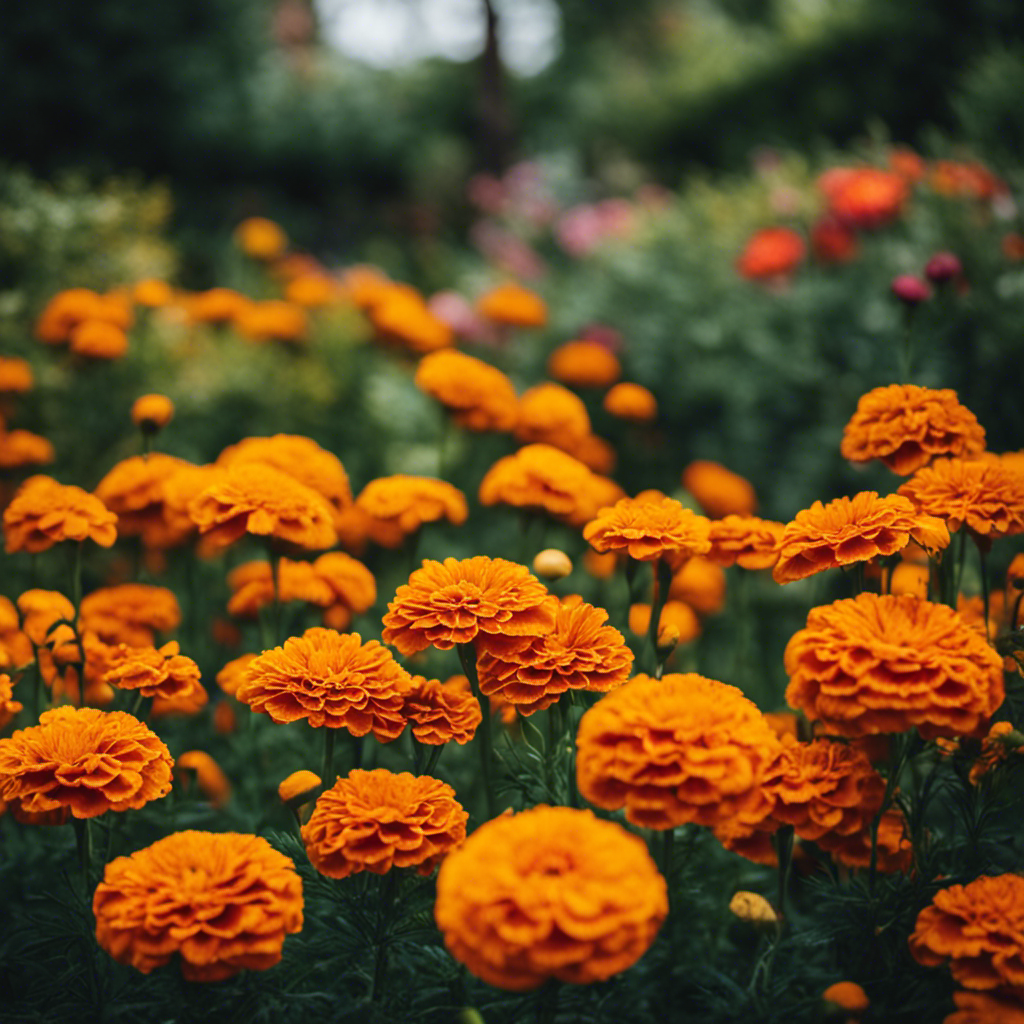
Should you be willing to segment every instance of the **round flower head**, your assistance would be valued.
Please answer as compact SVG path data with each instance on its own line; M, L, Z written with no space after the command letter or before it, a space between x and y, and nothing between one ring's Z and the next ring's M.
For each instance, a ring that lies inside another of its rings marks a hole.
M784 531L784 524L751 516L729 515L712 522L710 532L711 548L707 556L711 561L726 567L737 564L742 568L750 570L768 569L774 566L778 558L778 547Z
M33 389L34 379L30 364L25 360L21 359L0 357L0 392L5 394L24 393Z
M518 399L512 383L504 373L483 361L451 349L444 349L425 356L420 362L415 375L415 384L419 389L433 397L451 412L456 422L468 429L476 431L509 431L514 427L518 416Z
M0 729L5 728L23 708L23 704L13 699L13 683L10 676L5 673L0 675Z
M757 499L753 486L744 478L716 462L705 460L697 460L688 465L682 475L682 484L711 519L732 515L751 516L757 510Z
M985 432L971 412L959 403L956 392L950 389L938 390L906 384L894 384L873 389L859 399L856 411L844 430L840 451L849 461L862 462L878 459L902 477L911 474L938 456L973 456L981 453L985 446Z
M138 851L109 862L93 898L97 943L116 960L147 974L179 954L183 978L197 982L220 981L244 969L265 970L280 962L285 936L300 931L303 923L302 883L291 859L275 850L265 839L250 834L179 831Z
M234 326L243 337L255 342L269 342L300 343L304 341L309 331L309 317L305 310L301 307L285 301L272 299L248 303L240 309L234 319Z
M484 695L497 695L515 706L520 713L528 716L553 704L569 689L606 692L624 683L632 670L633 654L619 631L607 625L608 613L575 597L569 597L559 605L553 632L534 640L525 649L503 655L481 653L478 659L480 687Z
M868 1009L870 1005L869 999L861 986L853 982L842 981L829 986L822 994L822 999L843 1010L854 1012L860 1012Z
M791 679L785 696L790 706L823 723L827 731L850 737L901 732L917 727L925 738L974 734L1001 705L1005 694L1001 658L975 629L968 626L953 609L908 595L882 596L862 592L858 597L811 609L806 626L791 638L785 650L785 667Z
M863 167L859 168L836 168L825 173L818 181L818 187L824 195L830 211L839 221L852 227L875 228L899 216L909 195L908 183L900 174L877 168Z
M169 398L161 394L154 393L141 396L132 404L131 415L132 421L144 433L152 434L157 432L168 424L174 415L174 404Z
M63 485L48 476L32 476L23 483L4 512L3 521L7 552L26 551L35 554L63 541L79 542L89 539L103 547L111 547L117 536L117 516L108 510L98 498L75 486Z
M302 829L302 838L312 865L322 874L338 879L366 870L382 875L394 868L414 867L425 876L453 849L465 839L468 814L456 800L452 787L430 776L418 777L406 772L396 774L382 768L371 771L354 770L319 797L308 822Z
M585 406L579 397L561 385L549 382L543 382L525 391L519 401L519 416L514 432L516 438L523 443L537 442L551 445L574 454L591 434L591 422Z
M779 543L779 552L773 575L776 582L789 583L829 569L846 566L893 554L903 549L913 539L928 549L941 549L949 544L949 535L942 520L919 512L911 501L900 495L878 496L877 492L860 492L852 498L840 497L824 505L818 500L809 509L798 512L794 520L786 525Z
M284 723L305 719L314 727L345 728L354 736L361 737L372 731L378 742L390 742L400 735L405 725L404 700L412 685L409 675L394 659L388 650L375 641L362 642L359 634L344 634L315 626L301 636L288 639L284 645L264 652L249 663L235 696L255 711L266 714L274 721Z
M560 549L554 548L547 548L539 552L534 558L531 566L534 573L540 578L554 580L561 579L571 574L573 570L573 562L566 553Z
M451 326L437 315L428 305L421 294L408 286L392 286L368 311L368 315L375 329L384 340L395 342L416 353L431 353L451 346L454 342L454 332Z
M227 547L247 534L270 537L308 549L326 549L336 542L332 510L320 494L300 483L292 476L263 463L247 462L229 468L216 482L192 501L189 510L202 535L217 547Z
M132 288L132 299L137 305L153 309L160 308L170 305L174 299L174 292L172 288L166 281L155 278L148 278L137 281Z
M192 659L180 654L179 643L171 641L160 648L146 647L132 647L122 644L111 654L108 669L103 678L110 685L120 689L136 691L144 697L158 697L169 701L190 696L202 688L199 666Z
M627 382L623 382L613 386L606 394L603 401L603 408L611 415L621 419L639 422L648 422L654 420L658 410L657 399L648 389L639 384Z
M598 820L591 812L562 807L539 806L512 816L501 816L482 825L442 865L437 882L436 920L450 953L486 983L512 991L529 990L552 978L579 985L602 981L631 967L648 949L668 912L667 889L643 842L613 822Z
M165 534L169 547L191 541L197 533L197 526L189 514L189 506L194 499L220 478L221 470L215 465L193 465L184 463L163 480L161 491L163 500L162 515Z
M624 497L611 507L602 509L583 531L584 537L597 552L621 552L636 560L653 561L663 558L678 563L696 554L703 554L710 550L710 521L681 506L681 502L668 498L653 502Z
M507 283L484 294L477 300L476 307L479 314L495 323L518 327L543 327L547 321L548 313L546 305L539 296L515 283Z
M761 895L753 892L740 890L735 893L730 900L729 909L738 919L755 924L776 924L779 919L774 909L768 901Z
M455 525L464 523L468 515L468 507L461 491L445 481L426 477L403 475L396 475L370 480L356 499L356 504L366 515L367 532L370 539L382 546L391 548L400 546L404 539L421 528L424 524L444 519Z
M56 452L52 443L45 438L26 430L5 431L0 421L0 470L9 470L31 465L41 465L53 462L56 457Z
M68 808L76 818L90 818L111 811L134 810L170 792L172 760L165 744L149 728L128 713L64 706L42 713L37 726L15 731L11 737L0 740L0 799L19 800L25 811L32 813Z
M84 323L101 321L124 330L131 326L133 319L129 304L112 295L101 295L89 289L75 288L63 291L52 297L43 311L36 325L36 335L40 341L49 344L61 344L67 341L75 328Z
M911 310L932 297L932 289L926 281L916 275L910 274L903 274L894 277L890 285L890 291L893 296Z
M174 594L169 588L145 584L131 583L97 589L83 599L79 611L80 624L83 630L94 632L105 642L112 644L122 643L139 647L153 645L156 633L165 633L175 629L181 624L181 609Z
M713 827L747 812L762 801L760 786L765 773L779 752L780 743L756 706L736 688L692 673L666 675L660 680L641 675L608 694L582 716L577 736L577 778L581 794L594 805L611 810L625 807L627 821L646 827L664 829L691 822Z
M741 276L753 280L770 280L790 275L805 258L806 247L802 237L794 230L784 227L770 227L755 232L747 242L736 262L736 270Z
M954 979L965 988L980 990L995 990L1003 987L1020 991L1024 984L1024 877L1010 873L996 876L981 876L966 885L953 885L936 893L930 906L921 911L910 939L910 949L915 959L927 966L939 966L948 962Z
M340 285L326 273L317 271L302 274L289 280L285 287L285 298L288 302L309 309L317 309L335 305L339 300L342 293Z
M550 356L547 364L548 374L555 380L572 387L607 387L615 383L621 375L621 366L617 357L609 348L597 342L589 340L574 340L559 346Z
M175 775L180 779L194 774L196 785L202 795L216 808L223 808L231 797L231 783L215 760L206 751L196 750L188 750L177 757L175 764Z
M278 795L283 803L295 803L309 797L312 793L320 788L322 784L321 778L313 772L308 770L300 770L290 774L278 785Z
M403 714L409 722L413 735L419 742L430 745L437 745L453 741L463 745L472 739L482 718L479 701L469 692L443 683L439 680L416 675L412 677L412 689L406 694Z
M232 321L244 313L251 301L245 296L234 290L225 288L215 288L193 295L188 304L189 319L194 323L217 324L224 324Z
M117 463L101 480L93 493L118 517L118 532L121 537L140 536L144 547L161 548L176 542L167 522L164 509L164 485L171 477L189 464L179 459L159 453L152 453L146 457L136 456Z
M281 255L287 247L289 241L283 230L274 221L261 217L250 217L239 223L234 232L234 242L242 252L255 259L268 260Z
M215 680L219 688L226 694L230 696L235 696L240 686L245 679L245 674L248 667L258 656L253 653L247 653L230 661L217 673Z
M477 556L459 561L450 557L442 563L428 560L410 576L408 584L400 586L383 619L383 640L409 655L433 646L446 651L458 644L475 642L477 649L498 654L524 649L534 639L552 632L555 624L557 602L525 566L502 559Z
M727 582L724 570L715 562L704 556L697 555L687 560L673 576L668 593L669 598L686 603L702 616L719 614L725 606ZM712 530L716 523L712 522Z
M103 320L88 320L73 328L69 339L71 351L78 355L94 359L105 359L112 360L122 357L128 350L128 336L122 328Z
M899 488L899 494L905 496L924 513L941 518L954 533L964 526L978 536L993 539L999 536L1011 536L1024 532L1024 475L996 459L971 461L951 458L938 460L920 469Z

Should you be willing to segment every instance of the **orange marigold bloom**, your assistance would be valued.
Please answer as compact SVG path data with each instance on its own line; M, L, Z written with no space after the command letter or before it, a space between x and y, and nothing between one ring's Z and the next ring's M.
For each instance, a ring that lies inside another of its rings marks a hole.
M367 311L373 326L385 339L394 341L417 353L431 353L454 345L454 332L450 325L436 315L417 291L409 286L390 285Z
M945 1017L942 1024L1024 1024L1024 1004L1017 989L1001 989L991 992L955 991L952 997L957 1011Z
M592 340L574 340L559 346L550 356L547 364L548 374L555 380L572 387L607 387L615 383L621 375L621 365L616 355L606 346Z
M690 463L682 473L682 483L709 517L717 519L733 514L750 517L757 509L757 499L753 486L743 477L729 470L720 464L709 460L697 460Z
M877 168L864 167L860 168L836 168L819 177L818 186L824 195L830 211L838 220L852 227L863 228L875 228L896 219L901 213L909 195L908 183L900 174Z
M224 324L237 319L250 304L251 300L238 292L227 288L215 288L193 295L188 303L189 318L196 323Z
M222 691L230 696L236 696L239 687L245 679L248 667L258 656L253 653L246 653L230 661L216 674L215 681Z
M304 273L287 282L285 289L285 298L290 303L310 309L317 309L335 304L341 296L341 287L325 273L315 272L313 273Z
M168 588L145 584L130 583L98 589L82 599L79 613L82 629L94 632L104 641L111 644L123 643L141 647L153 645L156 633L165 633L175 629L181 624L181 611L176 596Z
M175 775L181 778L186 776L186 771L194 772L197 786L205 798L216 808L223 808L230 799L232 786L229 780L215 760L206 752L199 750L190 750L179 755L175 763Z
M620 632L607 624L608 613L576 597L569 597L559 604L553 633L533 640L525 649L503 655L482 652L478 658L480 690L485 695L500 695L526 717L550 706L569 690L607 692L624 683L629 676L634 657Z
M0 392L7 393L24 393L32 390L34 383L33 371L30 365L25 359L0 357Z
M112 655L110 667L104 676L104 681L119 689L137 691L144 697L158 697L169 699L190 695L198 688L202 689L199 666L190 658L180 654L180 645L173 641L159 648L147 647L139 648L121 643Z
M257 260L269 260L281 255L288 247L288 239L281 227L272 220L262 217L249 217L239 223L234 232L234 242L242 252Z
M770 227L755 232L747 242L736 262L736 270L743 277L753 280L768 280L789 275L805 259L806 247L802 237L794 230L784 227Z
M778 558L778 547L784 532L784 524L751 516L733 515L712 521L710 531L711 548L707 556L709 560L726 567L737 564L742 568L750 570L768 569L774 566Z
M667 645L673 641L677 644L688 644L701 635L702 629L700 621L695 610L683 601L669 599L664 602L659 620L657 638L658 643ZM643 603L635 603L630 606L628 614L628 624L631 632L638 636L646 636L649 630L652 611L651 605Z
M938 460L920 469L900 487L898 493L910 499L922 512L943 519L951 532L965 526L976 535L992 539L1000 535L1009 536L1024 533L1024 476L996 459L970 461L953 458Z
M140 536L145 547L161 548L175 542L164 515L164 485L176 472L190 465L182 460L158 452L145 456L134 456L117 463L99 482L94 493L118 518L118 532L120 536Z
M715 562L705 556L694 556L686 561L673 576L668 594L671 598L685 603L702 616L718 614L725 607L726 591L726 578L723 569ZM712 522L712 530L716 523Z
M40 465L53 462L57 456L53 444L45 438L26 430L5 431L0 421L0 471L20 468L29 465Z
M68 807L76 818L91 818L110 810L119 811L138 808L170 792L172 760L165 744L145 725L126 712L106 712L87 707L78 709L65 705L42 713L37 726L15 731L10 738L0 739L0 799L19 800L24 810L33 814Z
M278 794L283 803L291 803L309 795L323 784L321 778L313 772L308 770L300 770L290 774L278 785Z
M1024 983L1024 876L1008 873L996 876L981 876L966 885L954 885L936 893L930 906L921 911L909 941L912 955L925 966L940 966L948 961L954 979L967 989L992 990L1004 987L1020 991Z
M908 596L864 594L811 610L806 626L791 638L785 650L785 664L790 680L785 699L790 706L823 723L827 731L854 737L906 731L916 726L925 738L971 734L983 726L1005 699L1001 657L949 607Z
M451 412L456 422L467 429L478 431L509 431L515 426L518 416L518 400L513 384L504 373L483 361L450 348L426 355L420 362L415 375L415 383L418 388L435 399Z
M482 825L442 865L437 882L436 920L450 953L486 983L517 992L537 987L550 977L580 985L604 980L630 967L647 951L668 911L667 888L643 842L613 822L599 820L588 810L540 806L509 816L501 816Z
M956 392L950 389L937 390L908 384L895 384L873 389L859 398L857 409L845 428L840 450L843 456L854 463L878 459L901 476L908 476L938 456L968 457L980 454L985 449L985 432L972 412L960 404Z
M309 332L309 316L302 307L280 300L271 299L259 301L249 302L238 309L233 318L234 326L241 335L253 341L276 341L295 343L303 341Z
M301 483L293 476L260 462L245 462L228 468L220 478L191 502L189 512L207 542L218 548L229 546L247 533L257 536L267 536L308 549L330 548L337 540L331 507L319 493Z
M710 522L705 517L697 515L674 499L666 498L658 502L639 501L632 498L623 498L609 508L601 509L593 520L584 527L583 536L598 552L612 551L625 553L635 560L655 561L663 557L673 562L680 562L695 555L704 554L710 550Z
M318 797L313 812L301 833L311 864L324 875L341 879L366 870L382 875L394 868L416 867L418 874L426 875L465 839L468 814L456 800L452 787L432 777L392 772L382 768L371 771L354 770Z
M73 328L70 335L70 350L76 354L96 359L117 359L124 355L128 348L128 336L122 328L103 320L87 320Z
M409 722L413 735L419 742L431 745L439 745L453 740L461 745L471 740L482 718L479 701L469 692L443 683L439 680L416 675L412 679L413 688L405 697L404 715Z
M358 633L342 634L330 629L314 626L301 636L288 639L283 646L266 651L249 663L235 696L255 711L266 714L274 721L284 723L305 719L314 727L344 728L359 738L372 731L378 741L385 743L398 738L405 726L404 701L412 685L410 676L376 640L363 643Z
M618 418L638 422L648 422L656 418L658 409L657 400L650 390L639 384L628 382L622 382L612 387L606 394L603 401L603 407L609 414Z
M171 304L174 298L174 292L170 285L165 281L153 278L148 278L136 282L132 289L132 299L138 305L151 308L160 308Z
M101 295L89 289L77 288L62 291L51 298L40 315L36 325L36 337L46 344L61 344L67 341L75 329L84 322L104 322L123 331L130 327L133 321L130 306L114 297Z
M23 708L23 704L13 699L13 683L10 676L5 673L0 675L0 729L6 727Z
M987 735L983 738L981 750L970 770L968 781L977 786L986 775L1007 758L1010 752L1021 753L1024 748L1024 740L1021 735L1010 722L1005 721L992 724Z
M173 417L175 411L173 402L167 396L156 393L142 395L133 403L131 411L132 422L145 433L154 433L168 424Z
M35 554L63 541L82 542L88 538L103 547L111 547L117 538L117 516L108 510L98 498L75 486L61 484L47 476L39 475L28 478L21 486L4 512L3 521L7 552L26 551Z
M921 599L927 599L930 571L928 566L903 561L892 569L888 590L892 595L910 594Z
M463 493L445 480L400 474L369 481L356 499L356 504L367 516L366 524L369 538L382 546L392 548L400 546L406 537L420 529L424 524L444 519L455 525L463 525L468 515L468 507Z
M948 197L963 197L984 200L989 200L1001 193L1007 192L1006 185L980 162L960 162L941 159L934 164L930 177L930 183L935 192Z
M853 982L847 981L842 981L829 986L822 994L822 999L835 1005L844 1010L855 1012L866 1010L870 1005L870 1001L861 986Z
M285 936L300 931L303 923L302 883L291 859L277 851L262 837L229 832L215 833L190 831L177 832L131 855L116 858L105 866L104 877L93 897L97 943L116 960L147 974L179 954L184 979L199 982L224 980L244 969L265 970L280 962Z
M545 326L548 318L548 311L545 302L536 294L515 283L510 282L489 291L479 297L476 303L477 312L495 323L524 328Z
M625 807L627 820L645 827L664 829L691 822L713 827L743 814L762 802L761 783L781 744L755 705L736 688L695 674L667 674L660 680L641 675L608 694L582 716L577 736L577 778L581 794L594 805L610 810Z
M876 868L882 873L909 872L913 862L913 853L908 824L899 808L891 808L882 815L877 833ZM868 868L871 862L871 823L867 821L861 831L845 835L829 832L818 841L818 845L829 853L836 863L849 867Z
M165 541L168 547L184 543L192 538L197 532L197 526L189 514L189 506L194 499L219 479L221 470L215 465L194 465L183 463L163 480L161 489L163 498L162 515ZM204 552L201 546L198 552Z
M833 568L846 566L893 554L906 546L912 538L928 548L945 548L949 543L949 534L941 520L917 510L911 501L899 494L879 497L877 492L859 492L854 498L840 497L825 505L816 500L810 509L799 511L794 520L785 526L779 545L779 556L773 572L774 581L785 584Z
M383 640L408 656L432 646L447 651L457 644L474 642L478 652L485 651L498 655L524 649L534 639L550 633L555 627L557 602L525 566L499 558L478 556L462 560L447 558L443 563L427 560L411 574L408 584L400 586L383 619Z
M578 448L591 434L591 422L585 406L579 397L561 385L550 382L543 382L525 391L519 401L519 417L514 432L515 437L523 443L537 442L549 444L574 454Z
M33 644L37 646L44 646L48 641L52 627L59 621L74 621L75 611L71 601L59 592L39 589L31 589L22 593L17 599L17 607L22 619L22 628Z

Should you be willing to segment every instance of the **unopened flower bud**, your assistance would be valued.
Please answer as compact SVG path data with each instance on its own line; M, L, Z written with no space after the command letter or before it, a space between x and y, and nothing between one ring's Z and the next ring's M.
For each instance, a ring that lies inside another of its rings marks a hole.
M279 784L278 791L279 798L288 805L294 807L310 799L311 795L322 783L320 777L310 770L298 770L287 777Z
M955 254L946 251L937 253L928 260L925 269L925 275L933 284L942 285L960 276L962 272L962 264Z
M678 645L681 638L681 634L678 626L672 624L661 626L658 633L656 646L658 654L661 660L667 658Z
M755 924L763 925L774 924L779 920L775 910L765 898L757 893L742 890L736 892L730 900L729 909L738 919Z
M145 434L155 434L170 422L174 414L174 406L172 401L164 395L158 394L148 394L142 396L135 401L132 407L131 414L133 422Z
M930 298L931 291L926 282L913 275L900 275L893 280L891 287L892 294L907 306L914 307Z
M865 1010L870 1006L870 1001L862 987L854 982L844 981L833 984L822 993L822 999L833 1006L845 1011L857 1012Z
M562 550L550 548L541 551L534 558L532 567L534 572L539 578L553 580L563 578L571 573L573 569L572 561Z

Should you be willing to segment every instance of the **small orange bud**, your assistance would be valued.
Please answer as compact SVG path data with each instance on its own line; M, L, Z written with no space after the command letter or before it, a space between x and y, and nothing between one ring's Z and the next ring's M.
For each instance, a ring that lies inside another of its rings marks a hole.
M174 404L169 398L160 394L148 394L140 397L133 403L131 414L132 420L144 434L154 434L168 424L174 415Z
M236 728L236 716L235 709L229 701L225 700L217 701L213 714L213 722L215 730L220 734L225 735L233 733Z
M312 792L322 785L322 780L317 774L308 770L299 770L286 777L278 786L278 794L283 803L295 805L309 799Z
M847 981L843 981L834 984L827 988L822 995L823 1000L833 1004L841 1009L854 1012L866 1010L870 1006L870 1001L862 987L855 983Z
M762 896L756 893L741 890L736 892L730 900L729 909L738 919L755 924L775 924L778 920L776 912L769 902Z
M540 578L553 580L562 578L569 575L573 569L572 561L563 551L553 548L548 548L538 553L533 560L533 572Z

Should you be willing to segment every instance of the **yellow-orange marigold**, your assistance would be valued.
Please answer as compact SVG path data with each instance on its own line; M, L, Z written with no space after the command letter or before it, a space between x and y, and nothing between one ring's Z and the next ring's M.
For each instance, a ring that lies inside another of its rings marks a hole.
M539 442L551 445L574 454L591 434L591 422L586 407L580 398L562 385L550 382L543 382L526 390L519 399L519 414L513 435L523 443Z
M110 656L110 666L104 676L104 681L119 689L136 691L144 697L158 697L169 700L190 696L198 689L202 689L199 667L191 658L181 655L179 643L172 641L159 648L149 647L131 647L122 643Z
M695 514L674 499L666 498L655 503L624 497L614 505L600 510L595 518L583 528L583 536L597 552L621 552L636 560L653 561L664 558L676 564L694 555L704 554L710 550L710 522L705 517Z
M711 522L710 532L711 548L707 556L709 560L726 567L737 564L742 568L750 570L768 569L774 566L778 557L778 547L784 531L784 523L761 519L757 517L732 514Z
M188 313L191 320L196 323L225 324L238 318L250 304L251 300L238 292L231 289L219 287L192 295L187 304Z
M25 359L0 357L0 393L23 393L32 390L34 383L32 368Z
M47 439L30 431L18 429L10 431L4 430L0 421L0 470L9 470L31 465L41 465L53 462L56 457L56 451L52 443Z
M367 312L374 327L385 340L394 341L416 353L430 353L452 346L455 339L452 327L434 313L420 294L409 286L390 285L377 299Z
M753 486L744 478L716 462L708 460L696 460L687 465L682 474L682 484L710 518L722 518L728 515L752 516L757 508L757 499Z
M64 541L79 542L89 539L103 547L111 547L117 538L117 516L106 508L100 499L75 486L61 484L47 476L39 475L28 478L21 486L2 515L7 552L25 551L36 554Z
M476 309L479 314L496 323L517 327L543 327L547 321L548 313L546 304L539 295L513 282L495 288L481 295L476 302Z
M391 772L382 768L371 771L354 770L320 795L307 824L302 828L302 838L311 862L318 872L339 879L366 870L383 875L393 868L415 867L419 874L426 875L465 838L468 815L455 798L454 789L434 777Z
M61 344L67 341L75 329L84 322L104 322L123 331L130 327L133 320L129 304L113 296L105 296L84 288L75 288L59 292L50 299L36 323L36 337L46 344Z
M243 337L255 342L276 341L288 343L299 343L305 339L309 330L309 316L303 307L281 300L269 299L260 301L248 302L239 308L233 318L234 326Z
M97 943L116 960L147 974L179 954L183 978L197 982L220 981L244 969L265 970L280 962L285 936L300 931L303 923L302 883L291 859L275 850L265 839L250 834L185 831L173 834L129 856L119 857L107 864L93 898Z
M415 377L416 386L451 411L455 421L465 428L476 431L509 431L515 426L518 416L518 398L512 383L504 373L483 361L450 348L426 355L420 362Z
M82 599L79 615L82 628L96 633L104 642L113 644L122 643L141 647L153 644L156 633L165 633L177 628L181 622L181 611L176 596L169 588L147 584L130 583L97 589Z
M104 320L87 320L74 327L69 335L70 350L79 355L97 359L118 359L126 353L128 348L128 336L122 328Z
M322 784L321 778L313 772L308 770L300 770L290 774L278 785L278 794L283 803L292 803L310 795L314 791L320 788Z
M403 712L410 725L413 735L419 742L436 746L453 740L462 746L472 739L482 718L479 701L469 692L443 683L439 680L416 675L412 679L412 689L406 694Z
M238 224L234 232L234 241L240 250L254 259L265 260L273 259L284 252L288 244L287 236L278 224L267 218L254 216L245 219Z
M442 864L437 883L436 920L451 954L487 983L513 992L535 988L551 977L577 985L602 981L630 967L647 951L668 911L667 888L642 841L614 823L597 819L590 811L540 806L511 816L501 816L482 825Z
M651 391L639 384L628 382L623 382L615 385L607 392L603 400L603 408L611 415L621 419L639 422L648 422L656 418L658 407L657 400Z
M145 433L154 433L168 424L173 417L175 409L172 400L164 395L156 393L143 395L136 399L131 408L131 416L133 423Z
M118 533L122 536L139 536L146 547L162 548L176 542L165 517L164 504L164 485L176 472L190 465L182 460L159 453L153 453L146 457L134 456L117 463L99 482L94 493L118 518Z
M392 548L400 546L406 537L414 533L427 523L445 519L456 526L464 523L468 515L468 507L463 493L445 480L400 474L376 479L368 482L356 499L356 505L366 514L366 526L368 537L381 546Z
M823 723L827 731L853 737L906 731L916 726L925 738L971 734L984 725L1005 699L1001 657L949 607L908 596L864 594L811 610L806 626L791 638L785 650L785 664L790 680L786 695L788 705Z
M179 755L175 762L175 774L179 779L187 777L188 772L194 773L197 787L204 797L216 808L223 808L230 799L232 787L230 781L219 765L207 752L199 750L188 750Z
M547 365L548 374L555 380L572 387L607 387L615 383L621 375L621 365L616 355L607 346L586 339L570 341L560 346L551 353Z
M853 982L847 981L842 981L829 986L822 994L822 999L833 1004L841 1009L853 1012L865 1011L870 1005L870 1001L861 986Z
M696 555L685 562L672 578L668 596L673 599L684 602L702 616L718 614L725 607L726 593L726 579L724 571L716 562L705 556ZM712 531L716 523L712 522Z
M216 674L215 681L221 690L230 696L235 696L239 687L245 679L246 669L258 656L253 653L246 653L230 661Z
M132 300L138 305L151 308L159 308L170 305L175 297L172 287L164 280L153 278L148 278L136 282L131 289Z

